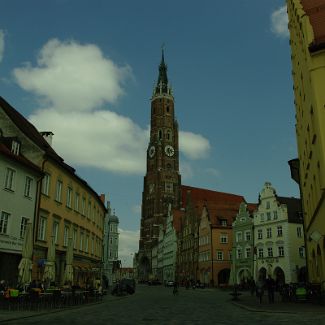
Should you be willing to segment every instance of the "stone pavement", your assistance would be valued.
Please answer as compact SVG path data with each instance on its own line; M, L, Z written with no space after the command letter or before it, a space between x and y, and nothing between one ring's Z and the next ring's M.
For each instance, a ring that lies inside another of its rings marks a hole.
M45 309L37 311L14 310L4 310L0 309L0 323L5 323L9 321L13 321L15 320L26 319L35 316L46 315L52 313L57 313L71 309L78 309L93 305L100 304L104 302L114 301L117 300L123 299L127 296L118 297L110 295L112 294L108 294L104 296L103 295L103 300L97 302L79 305L66 307L67 308L59 308L49 309L45 310Z
M281 297L276 291L275 295L275 299L274 303L269 303L267 294L264 294L262 301L262 303L259 303L259 299L255 295L251 296L250 292L244 291L245 292L240 292L241 294L238 301L233 301L233 304L249 311L256 312L286 313L290 313L294 314L301 313L314 313L316 314L323 313L325 319L325 304L322 305L309 302L282 302Z

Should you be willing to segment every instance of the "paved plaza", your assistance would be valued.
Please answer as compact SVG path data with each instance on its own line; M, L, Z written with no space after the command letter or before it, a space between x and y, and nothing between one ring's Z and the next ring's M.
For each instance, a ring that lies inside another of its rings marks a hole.
M261 323L274 325L281 324L325 324L325 306L314 305L306 303L282 303L276 299L275 304L268 304L266 296L263 303L259 304L255 297L246 292L241 295L238 302L232 302L229 292L216 289L204 289L188 290L181 288L178 296L173 296L172 289L159 286L152 287L144 285L139 285L135 294L131 296L121 297L116 297L109 295L105 296L102 302L73 308L40 312L0 311L0 323L13 324L141 324L257 324Z

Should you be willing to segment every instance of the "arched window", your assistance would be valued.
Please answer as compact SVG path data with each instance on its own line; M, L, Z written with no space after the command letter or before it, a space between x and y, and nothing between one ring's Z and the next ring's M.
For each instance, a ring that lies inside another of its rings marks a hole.
M158 132L158 140L161 140L163 136L163 133L161 129L159 129Z

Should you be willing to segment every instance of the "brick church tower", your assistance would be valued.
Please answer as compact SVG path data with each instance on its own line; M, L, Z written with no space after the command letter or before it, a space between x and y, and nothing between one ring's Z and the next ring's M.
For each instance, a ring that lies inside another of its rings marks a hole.
M159 231L159 225L164 225L167 214L169 203L174 208L179 208L180 203L181 177L179 171L179 156L178 125L175 118L174 103L174 99L171 88L168 82L167 71L167 66L164 61L164 53L162 50L162 55L161 62L159 66L159 73L158 80L151 99L151 119L150 138L147 153L147 166L142 197L142 208L138 263L138 275L139 279L147 279L151 271L151 252L152 248L157 242Z

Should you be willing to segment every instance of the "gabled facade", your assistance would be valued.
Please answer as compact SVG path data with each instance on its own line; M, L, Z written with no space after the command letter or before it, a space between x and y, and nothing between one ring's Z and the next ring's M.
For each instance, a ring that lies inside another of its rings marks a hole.
M291 51L293 84L296 112L296 133L299 163L299 182L303 204L307 254L309 282L322 284L324 291L325 287L325 183L325 130L324 126L325 114L324 108L325 98L324 86L325 82L325 4L324 0L287 0L287 5L289 20L290 41Z
M245 284L254 277L254 221L252 216L246 203L242 202L240 205L238 213L235 220L232 225L233 231L233 243L232 260L233 266L232 270L233 272L232 276L235 277L232 279L233 283L240 284ZM251 204L250 207L251 209L257 206Z
M186 186L182 185L183 202L187 202L185 207L184 216L182 222L181 238L182 240L178 260L180 264L178 270L178 275L181 281L200 281L208 285L222 285L227 284L229 280L232 244L232 223L238 211L240 203L245 200L242 196ZM192 212L192 215L187 212L188 206Z
M302 220L301 202L299 199L291 198L278 197L275 190L269 182L266 182L260 194L258 207L254 214L254 236L256 255L256 260L254 264L255 273L255 280L265 280L269 275L279 284L302 281L305 272L304 241Z
M18 274L18 267L21 257L24 239L25 231L28 222L34 225L38 189L42 176L41 169L24 156L25 142L24 135L17 129L13 130L13 126L8 123L4 128L4 119L0 119L0 218L0 278L5 280L12 285L17 284ZM42 154L42 151L35 146L35 154ZM10 137L6 137L7 132L11 135ZM16 134L12 137L13 133Z

